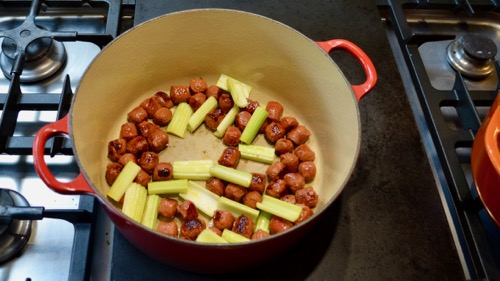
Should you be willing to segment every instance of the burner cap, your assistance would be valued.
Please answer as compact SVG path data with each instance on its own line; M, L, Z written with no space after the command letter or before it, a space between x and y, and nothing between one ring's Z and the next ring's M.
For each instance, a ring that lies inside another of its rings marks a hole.
M451 66L457 71L468 77L476 79L483 79L490 75L495 70L494 63L495 57L497 53L497 47L491 39L481 34L468 34L450 43L447 48L447 59Z
M31 228L32 222L29 220L18 220L5 217L0 217L0 264L1 264L11 259L22 250L29 240L31 233ZM5 206L17 206L21 207L29 205L28 201L19 193L12 190L4 189L0 189L0 205Z

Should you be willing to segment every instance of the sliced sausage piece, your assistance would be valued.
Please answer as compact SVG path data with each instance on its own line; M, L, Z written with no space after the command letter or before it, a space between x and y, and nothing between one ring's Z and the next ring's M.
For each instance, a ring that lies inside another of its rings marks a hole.
M250 191L246 193L243 198L242 201L243 204L252 208L256 209L256 203L258 203L262 202L262 196L259 192L255 191Z
M278 102L274 101L269 101L266 106L266 110L269 114L268 117L268 119L274 122L279 122L281 118L283 111L284 110L282 105Z
M185 200L177 206L177 211L184 220L188 220L197 218L199 214L197 209L195 205L192 201L188 200Z
M271 122L265 129L264 133L266 138L269 142L274 143L278 140L284 137L286 133L285 129L277 122Z
M144 108L148 115L148 118L152 119L154 114L158 109L162 107L153 97L145 99L143 102L141 102L140 106Z
M221 230L227 229L231 229L235 220L235 219L234 215L230 212L226 210L216 210L214 213L213 222L215 227Z
M223 235L222 234L222 231L214 226L209 226L208 229L213 232L217 234L219 236Z
M251 218L246 215L242 214L235 219L232 229L232 231L245 237L249 239L250 239L253 233L254 227L254 223Z
M153 116L153 122L158 125L160 126L164 126L168 125L171 120L173 116L173 114L171 110L169 108L165 107L162 107L156 111Z
M138 124L144 121L147 121L148 117L148 115L146 111L143 107L139 106L135 108L127 114L127 120L130 122Z
M137 159L135 155L131 153L126 153L119 157L118 163L119 163L124 166L129 162L131 161L137 164Z
M293 223L289 221L284 219L277 216L273 216L270 220L269 224L269 228L270 234L276 234L282 232L291 228L292 226L293 228Z
M279 122L287 132L294 128L298 126L299 123L298 122L296 118L291 116L285 116L281 118Z
M158 153L162 151L167 148L169 141L168 133L167 132L163 130L158 128L154 128L154 129L150 131L147 137L148 146L151 151Z
M236 184L232 183L228 183L226 187L224 192L224 196L228 198L237 202L241 202L241 201L243 197L246 193L246 188Z
M238 146L242 132L237 127L233 126L229 126L226 130L226 131L223 137L223 143L228 146L233 147L234 147Z
M127 143L125 139L119 139L113 140L108 143L108 157L111 161L116 162L118 161L121 156L122 155L126 153L127 149L126 150L127 144Z
M114 182L122 170L124 166L118 163L109 163L106 168L106 171L105 176L107 184L111 186Z
M255 100L247 99L248 103L247 107L244 109L247 111L252 114L254 113L252 112L254 112L256 108L260 106L260 104L259 102Z
M205 123L208 128L213 131L214 131L218 128L217 127L223 119L225 116L225 115L219 107L217 107L208 113L205 117Z
M313 187L307 187L296 191L295 195L297 200L297 203L302 204L310 208L312 208L316 207L318 200L318 195L315 191Z
M284 138L280 138L282 139L277 140L275 144L275 154L278 156L285 153L289 153L293 152L294 148L294 147L293 143L289 140Z
M135 176L134 182L135 182L145 187L147 187L148 183L151 181L151 177L149 173L148 173L142 169L141 169L136 177Z
M218 195L218 196L222 196L224 193L225 187L225 183L221 180L217 178L213 177L206 182L206 188L212 192Z
M203 78L199 77L201 78L195 78L190 81L189 85L189 89L190 89L192 93L203 93L207 90L208 86L206 82Z
M291 130L286 134L287 138L288 139L292 141L296 146L300 145L306 142L311 134L309 130L305 127L302 125L298 125L298 126Z
M241 155L240 151L235 147L226 147L218 160L218 164L228 167L234 168L238 165Z
M267 127L270 123L270 122L267 118L263 123L259 129L258 133L260 134L264 134Z
M286 168L285 164L280 161L275 161L267 168L266 173L268 181L273 181L282 178L282 177L285 173L285 168Z
M297 146L294 152L295 156L296 154L300 161L300 162L309 161L314 161L315 159L315 154L313 150L306 144L302 144L298 146Z
M127 141L129 141L135 137L139 135L136 125L134 123L128 122L129 123L122 124L120 131L120 138L122 138L126 140Z
M287 194L280 198L280 200L293 204L296 204L296 200L295 195L291 194Z
M208 87L206 91L206 97L207 99L212 96L218 101L221 93L221 89L215 85L212 85Z
M158 212L160 215L168 219L173 219L177 213L178 201L174 199L168 198L162 198L159 205Z
M143 152L148 150L149 148L148 141L142 136L137 136L131 140L127 142L126 147L126 151L133 154L138 156L139 155Z
M305 182L305 181L303 177L300 173L286 173L283 178L290 192L290 193L294 194L299 190L303 188L304 188Z
M242 131L244 130L248 123L251 117L251 113L250 113L247 111L242 111L238 113L235 119L235 126Z
M173 167L171 163L169 162L159 162L154 169L153 174L153 181L164 181L173 179Z
M280 155L280 163L281 161L284 165L285 163L285 168L286 172L296 172L298 171L299 161L299 157L298 157L293 153L286 153Z
M252 179L249 187L248 188L249 191L256 191L260 194L263 194L264 191L266 186L266 176L265 174L257 173L252 173Z
M155 93L152 98L159 104L164 107L171 108L174 106L174 105L169 95L166 93L162 91L159 91Z
M196 239L201 232L206 228L206 224L203 220L198 218L193 218L195 219L184 220L181 225L181 237L190 240L196 240Z
M303 204L297 204L297 205L302 207L302 209L301 213L299 217L294 223L295 225L300 223L304 221L308 218L312 216L314 213L312 209L307 206Z
M151 151L147 151L142 153L139 159L138 163L141 168L145 171L150 174L152 174L155 168L159 162L159 157L157 153Z
M314 163L315 162L307 161L306 162L302 162L299 164L298 171L304 178L305 182L310 182L313 180L314 180L316 173L316 167Z
M140 135L146 138L148 137L149 133L155 129L160 128L158 125L152 123L147 121L143 121L137 125L138 131Z
M226 93L221 93L223 94L220 94L218 102L219 106L223 112L224 113L228 113L233 106L234 104L234 102L230 94Z
M156 228L157 231L168 236L177 237L178 237L178 226L176 222L174 221L164 222L166 221L159 221Z
M265 192L268 195L275 198L280 198L287 194L287 186L284 180L280 179L276 179L278 180L272 181L270 182L267 187Z
M189 99L191 95L188 86L171 86L170 91L170 97L175 106L182 102L188 102Z
M251 239L253 240L262 239L270 236L271 235L267 232L261 229L259 229L255 231L252 235Z
M195 111L205 102L207 98L205 94L199 92L197 93L196 93L189 98L188 102L192 109Z

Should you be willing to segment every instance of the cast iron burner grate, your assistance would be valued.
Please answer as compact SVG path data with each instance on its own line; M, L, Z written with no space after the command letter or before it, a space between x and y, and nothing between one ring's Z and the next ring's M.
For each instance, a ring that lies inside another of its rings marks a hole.
M388 12L387 19L397 40L395 53L396 59L400 56L405 64L401 73L403 78L408 77L417 97L413 97L411 93L408 94L428 155L437 155L437 161L430 160L442 189L444 205L448 207L451 219L452 232L456 232L459 249L462 253L466 269L473 280L500 280L500 230L486 213L476 193L470 170L470 156L475 134L480 127L482 119L497 95L500 85L494 90L469 90L466 85L466 78L457 72L452 90L439 90L433 87L418 48L427 42L455 39L456 35L452 33L448 34L427 32L422 34L412 28L404 12L418 10L420 15L424 15L426 10L432 13L444 12L465 13L465 17L473 17L477 11L495 13L500 10L500 2L487 0L465 1L422 1L386 0L377 2L380 10ZM496 75L500 75L499 63L495 62ZM453 112L450 118L448 111Z

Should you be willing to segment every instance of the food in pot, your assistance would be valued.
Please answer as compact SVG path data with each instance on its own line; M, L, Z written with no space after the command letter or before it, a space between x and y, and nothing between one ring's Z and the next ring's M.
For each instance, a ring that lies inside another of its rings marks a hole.
M316 174L314 163L315 153L306 143L312 133L293 116L283 116L284 108L278 101L269 101L263 109L258 101L248 99L252 87L223 74L215 85L209 85L201 78L195 78L186 85L171 86L169 94L159 91L136 107L127 114L127 122L122 125L118 139L108 142L108 157L112 162L106 167L105 180L111 187L108 197L116 203L128 216L150 228L169 236L212 243L232 243L264 238L286 230L310 217L319 197L313 187L305 185L313 180ZM203 122L226 147L217 160L196 160L165 162L161 161L161 152L169 146L168 132L184 139L186 130L193 134ZM240 159L268 164L265 174L256 172L248 173L237 169ZM270 146L253 145L253 140L261 132ZM199 185L194 181L205 181L205 186Z

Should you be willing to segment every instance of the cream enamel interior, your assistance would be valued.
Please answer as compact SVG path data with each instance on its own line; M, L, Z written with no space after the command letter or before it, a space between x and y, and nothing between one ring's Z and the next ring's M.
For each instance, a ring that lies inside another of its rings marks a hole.
M124 34L103 50L87 71L77 90L71 113L70 130L79 164L84 175L102 197L109 191L104 176L107 163L107 142L118 137L120 125L126 122L126 114L143 100L159 90L168 91L171 85L188 83L191 78L202 77L213 85L221 73L227 74L254 87L250 97L265 105L270 100L280 101L285 106L285 115L293 115L313 133L308 143L317 154L318 176L312 184L320 195L319 209L336 198L348 180L358 156L360 140L360 128L357 104L350 86L335 63L312 41L287 26L266 18L243 12L210 9L189 11L166 15L145 23ZM162 161L208 158L216 160L222 151L221 143L203 127L183 140L170 136L170 148L160 154ZM242 163L242 169L258 169L264 173L265 167L249 167ZM266 143L260 136L259 143Z

